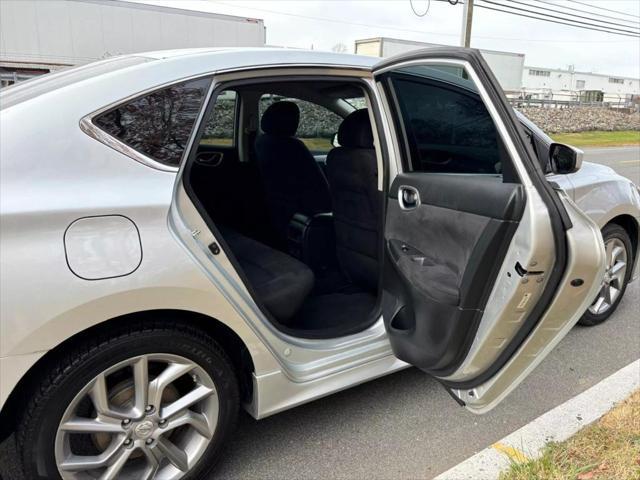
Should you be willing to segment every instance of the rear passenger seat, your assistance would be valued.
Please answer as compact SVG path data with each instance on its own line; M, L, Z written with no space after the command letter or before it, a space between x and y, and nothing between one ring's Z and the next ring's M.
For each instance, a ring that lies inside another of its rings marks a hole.
M217 226L226 242L242 268L244 273L258 297L276 320L283 324L287 324L295 315L314 286L314 275L310 268L298 260L284 253L269 247L257 241L242 235L227 227Z

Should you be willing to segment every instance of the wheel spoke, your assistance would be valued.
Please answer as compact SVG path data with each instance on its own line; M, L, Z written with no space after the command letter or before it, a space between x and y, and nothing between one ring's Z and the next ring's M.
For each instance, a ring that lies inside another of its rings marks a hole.
M619 261L613 266L609 272L613 280L617 281L617 288L621 288L623 283L626 270L626 262Z
M159 407L161 404L162 395L166 387L174 381L195 368L193 364L174 363L170 363L162 373L149 384L149 395L148 400L150 404Z
M132 453L132 449L128 448L125 448L120 450L113 460L114 461L110 465L103 473L100 477L100 480L111 480L116 479Z
M125 411L123 411L112 409L109 404L108 393L105 375L99 375L95 380L89 392L89 396L91 399L98 414L114 418L121 419L129 418Z
M65 431L79 433L121 433L122 429L120 421L109 421L99 418L93 418L73 417L60 425L60 429Z
M610 285L607 290L607 302L609 305L613 305L618 296L620 291L616 288L614 286Z
M164 437L157 438L157 440L153 448L158 450L176 467L182 471L186 472L189 468L189 463L188 458L185 452L179 448L172 442Z
M607 264L607 268L610 268L613 263L614 263L613 254L614 245L612 241L610 241L605 243L606 260Z
M214 389L201 385L200 385L182 397L161 409L161 417L166 419L182 410L186 409L192 405L210 396L214 391Z
M620 255L624 253L624 249L622 246L616 245L612 242L611 261L610 265L615 265L616 261L620 256Z
M65 471L82 471L105 467L111 464L121 448L124 437L113 440L109 446L99 455L92 456L74 455L75 454L70 455L60 464L60 468Z
M141 475L141 480L150 480L154 478L159 466L162 459L162 454L156 449L149 449L145 448L143 450L147 459L147 467Z
M592 311L597 315L600 311L605 302L605 300L604 293L601 293L598 297L596 301L593 305L593 309Z
M186 410L169 420L166 427L163 430L167 432L182 426L187 425L192 427L206 438L211 438L213 434L213 430L206 416L200 413L189 410Z
M143 413L148 401L148 391L149 387L148 374L148 360L146 356L141 356L135 363L133 367L133 373L135 394L134 406L138 416Z

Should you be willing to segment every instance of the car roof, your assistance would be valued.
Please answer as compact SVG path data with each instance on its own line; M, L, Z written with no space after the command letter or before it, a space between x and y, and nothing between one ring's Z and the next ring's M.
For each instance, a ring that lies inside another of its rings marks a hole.
M306 63L308 64L354 66L369 68L380 60L376 57L302 49L275 47L245 48L240 47L236 48L201 48L166 50L139 53L135 55L160 60L179 61L185 57L197 58L206 63L215 63L218 68L235 68L247 65L263 66Z

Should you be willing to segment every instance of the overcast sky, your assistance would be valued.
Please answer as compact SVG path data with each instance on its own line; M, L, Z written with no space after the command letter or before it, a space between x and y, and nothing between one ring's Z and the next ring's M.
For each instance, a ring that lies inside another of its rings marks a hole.
M146 3L265 19L268 45L329 50L338 43L343 43L353 53L355 39L381 36L453 45L459 45L463 6L433 0L413 0L413 8L422 15L428 7L427 14L420 18L413 13L410 0L328 0L322 1L296 0L247 1L243 0L141 0ZM573 64L576 70L635 77L640 77L640 39L597 32L505 14L476 7L473 15L472 47L525 53L525 65L564 68ZM526 0L526 3L554 9L551 2L592 13L619 17L638 22L639 18L598 10L564 0ZM580 0L584 2L640 16L640 0ZM614 22L611 18L599 17L603 20Z

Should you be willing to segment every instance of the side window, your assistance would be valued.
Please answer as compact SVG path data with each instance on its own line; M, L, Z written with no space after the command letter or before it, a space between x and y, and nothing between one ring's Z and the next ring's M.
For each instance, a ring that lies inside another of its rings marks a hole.
M94 124L103 130L139 152L144 154L165 165L178 166L201 107L211 80L209 77L176 84L137 98L104 113L94 119Z
M203 135L200 141L200 145L220 147L231 147L235 146L235 135L237 104L237 92L230 90L225 90L218 95L204 130Z
M312 153L320 155L328 153L333 147L332 141L334 136L337 132L339 126L343 119L335 113L320 105L299 99L286 97L270 94L264 94L260 100L259 109L260 119L266 109L272 104L278 101L285 100L293 102L297 104L300 110L300 121L296 135L307 147Z
M408 167L410 171L473 174L497 174L501 172L503 156L494 123L473 83L462 68L447 66L438 67L415 66L395 70L390 75L391 87L397 101L398 112L404 133Z

